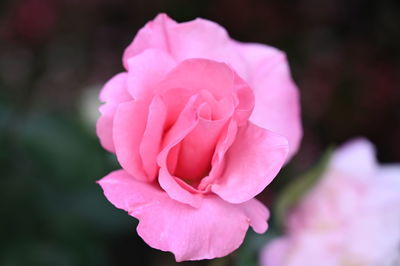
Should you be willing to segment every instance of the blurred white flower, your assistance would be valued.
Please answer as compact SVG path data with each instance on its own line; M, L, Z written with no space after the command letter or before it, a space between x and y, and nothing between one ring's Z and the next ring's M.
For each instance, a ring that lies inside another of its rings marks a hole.
M400 242L400 164L386 165L379 165L376 160L374 147L370 142L364 139L356 139L346 144L334 153L327 168L318 183L301 201L287 217L287 234L273 241L265 247L262 256L262 266L399 266Z
M102 86L98 84L94 85L92 85L83 89L80 99L79 106L80 115L85 125L86 125L94 132L95 132L96 124L97 119L100 117L100 113L99 113L98 109L101 104L101 103L98 97L100 90Z

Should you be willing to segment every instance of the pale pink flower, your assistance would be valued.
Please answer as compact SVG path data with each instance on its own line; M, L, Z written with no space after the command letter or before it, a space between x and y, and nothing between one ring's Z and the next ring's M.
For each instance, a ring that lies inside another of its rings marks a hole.
M230 39L225 30L213 22L201 19L179 24L162 13L139 31L137 35L125 51L123 61L126 71L113 77L103 88L100 97L105 104L100 107L101 116L97 123L97 133L103 146L115 154L123 169L111 173L99 181L107 198L117 207L125 210L139 220L138 233L151 247L174 253L177 261L221 257L235 250L242 242L249 225L258 233L266 232L267 226L268 210L254 198L259 193L271 182L286 161L297 150L301 136L298 91L290 76L285 55L276 49L265 45L240 43Z
M386 165L379 165L375 158L375 152L371 143L364 139L358 139L346 144L334 153L328 166L317 185L305 196L289 215L287 223L287 234L283 237L277 239L265 247L262 257L262 266L321 266L391 266L400 265L400 164Z

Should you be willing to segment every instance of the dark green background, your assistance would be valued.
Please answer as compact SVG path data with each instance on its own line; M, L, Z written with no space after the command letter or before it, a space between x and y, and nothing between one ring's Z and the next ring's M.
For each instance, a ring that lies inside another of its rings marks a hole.
M246 42L258 42L273 45L287 52L294 77L301 91L304 132L303 144L297 156L259 198L271 206L274 198L284 186L314 164L329 145L339 144L352 137L362 135L367 137L377 145L379 159L385 162L400 161L400 23L399 2L394 0L368 1L329 0L275 1L249 0L168 1L52 0L30 0L14 1L0 0L0 261L0 265L10 266L75 265L175 265L172 255L149 248L135 233L136 221L107 202L95 181L118 167L114 157L100 147L92 125L86 121L82 112L82 98L90 88L97 88L116 73L122 71L121 58L123 50L131 41L138 29L160 12L165 12L178 21L184 21L199 17L207 18L223 25L235 39ZM252 265L255 261L255 253L278 229L272 222L272 229L264 236L250 235L241 249L225 259L193 263L189 262L180 265Z

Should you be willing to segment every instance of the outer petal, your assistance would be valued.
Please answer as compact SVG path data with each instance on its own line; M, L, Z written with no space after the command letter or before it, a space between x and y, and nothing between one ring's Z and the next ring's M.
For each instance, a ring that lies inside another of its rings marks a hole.
M147 49L152 48L160 49L168 53L170 52L168 37L168 28L177 24L174 20L170 19L166 14L159 14L154 20L149 22L139 31L134 39L130 45L126 49L123 56L123 63L126 69L128 69L128 59L142 52Z
M302 133L300 111L300 102L297 88L292 79L285 54L276 49L265 45L255 44L248 44L236 43L237 48L242 54L248 65L248 75L246 79L249 85L253 88L256 102L255 107L250 119L254 124L277 133L287 138L289 145L289 158L298 150Z
M235 141L230 148L225 156L226 164L225 170L221 177L212 185L211 190L227 201L233 203L242 203L254 197L264 189L273 179L277 174L283 165L287 157L288 151L288 144L285 138L270 131L261 128L249 122L247 126L241 127Z
M119 104L123 102L131 100L131 98L127 91L126 84L127 73L121 73L116 75L105 84L101 91L100 96L101 101L106 102L99 109L101 115L97 122L96 127L96 132L98 136L103 147L111 152L115 152L112 136L113 121L116 109Z
M164 104L159 97L155 97L150 104L148 112L147 122L140 145L139 150L142 160L144 169L146 173L150 180L154 180L157 175L158 167L156 161L157 156L160 148L164 131L164 127L166 118L166 108Z
M235 70L240 74L245 72L245 67L242 63L241 55L237 52L231 43L228 35L225 29L214 22L198 18L192 21L181 23L177 23L165 14L159 14L154 20L149 22L138 33L133 41L125 51L123 59L125 67L127 67L127 60L146 49L153 48L161 49L178 61L182 61L186 59L195 58L205 58L227 63L235 66Z
M118 74L113 77L105 84L100 93L99 99L103 102L117 104L130 100L131 98L128 92L127 91L127 83L126 85L127 73L123 72Z
M155 49L148 49L143 52L129 59L127 62L129 70L127 80L127 84L129 92L134 99L139 99L148 102L155 93L155 88L158 83L163 80L165 76L175 65L174 60L166 53L161 50Z
M226 63L235 66L235 70L240 74L245 71L241 56L232 44L228 34L225 29L216 23L205 19L197 18L195 20L174 25L168 28L169 47L171 54L173 54L177 60L183 60L191 58L204 58Z
M249 218L250 220L250 224L255 232L260 234L265 233L268 228L268 224L266 222L269 218L269 212L267 208L259 201L255 199L252 199L248 201L237 205L238 206L244 211Z
M99 109L101 115L98 119L96 123L96 133L99 138L101 145L107 150L111 152L115 152L115 151L112 132L113 125L113 121L117 105L105 104L99 107Z
M146 175L143 166L142 160L140 156L140 143L144 133L147 120L148 106L142 101L131 101L119 105L114 120L113 137L117 158L123 168L138 180L146 181L150 180L150 177Z
M174 253L177 261L208 259L225 256L237 248L241 244L250 223L257 225L257 228L266 227L265 216L260 215L260 207L258 202L251 202L237 205L228 203L215 196L211 195L205 198L201 207L197 209L185 204L180 203L169 198L167 194L152 184L138 181L131 177L127 172L122 170L113 172L99 181L107 199L117 207L125 210L140 220L137 230L146 243L155 248Z

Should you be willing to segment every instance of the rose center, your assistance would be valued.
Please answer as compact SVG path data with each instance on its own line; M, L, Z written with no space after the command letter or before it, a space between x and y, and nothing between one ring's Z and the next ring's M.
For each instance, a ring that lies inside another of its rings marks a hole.
M218 103L209 93L203 92L198 93L197 111L198 121L194 127L175 147L171 149L168 160L169 171L174 175L193 187L197 187L202 179L208 175L212 168L212 159L218 142L228 120L231 116L233 107L231 102L229 105L229 99L224 99ZM222 112L221 108L221 104L224 109Z

